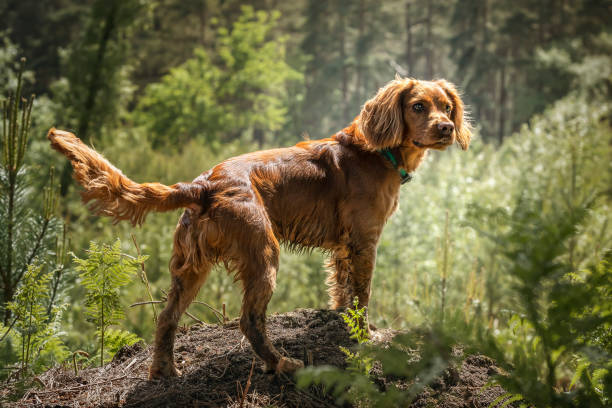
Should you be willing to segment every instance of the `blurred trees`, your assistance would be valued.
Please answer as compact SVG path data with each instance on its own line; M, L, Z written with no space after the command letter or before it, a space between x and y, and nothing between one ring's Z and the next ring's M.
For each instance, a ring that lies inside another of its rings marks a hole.
M222 143L238 139L242 136L251 136L246 140L255 140L261 147L265 141L272 141L274 134L281 129L287 118L287 83L301 80L301 74L286 63L285 36L272 39L270 35L280 16L277 12L254 11L252 7L244 6L242 13L230 28L218 27L214 52L211 56L201 47L196 48L193 57L180 66L172 69L159 83L152 84L146 88L135 113L136 121L147 129L154 147L172 147L181 149L187 141L195 139L215 149Z
M561 0L508 2L503 0L430 1L420 0L391 0L380 2L371 0L271 2L253 0L247 3L256 10L282 14L266 29L268 40L279 41L285 61L295 70L304 71L304 87L287 86L286 116L294 123L283 128L295 141L304 131L315 137L324 137L342 127L356 115L364 101L397 73L418 78L446 77L463 88L475 123L481 126L483 138L498 141L547 105L567 93L572 76L546 58L546 52L555 48L577 62L612 18L612 6L604 0L583 0L572 2ZM0 10L6 17L0 26L27 54L35 57L33 68L40 79L35 89L44 93L63 69L70 84L61 105L76 111L63 119L85 136L114 116L109 101L116 101L127 77L141 90L193 56L196 47L210 57L217 54L224 45L219 34L225 30L231 33L233 24L244 24L239 1L194 0L190 1L163 0L95 1L55 0L40 7L35 2L2 0ZM25 31L19 21L40 22ZM233 69L221 63L218 69ZM274 135L288 141L289 135Z
M259 21L269 41L277 41L280 54L267 56L281 59L293 69L304 72L304 86L284 86L286 116L292 123L273 135L276 140L297 140L304 131L314 137L324 137L342 127L356 115L364 101L396 74L427 79L444 76L460 86L484 138L498 141L555 100L567 93L572 76L546 54L553 48L576 62L592 47L597 34L608 29L607 23L612 17L612 7L606 0L582 0L571 2L561 0L508 2L504 0L427 1L423 0L390 0L382 2L369 0L272 2L253 0L248 2L205 0L183 2L174 0L87 1L55 0L40 7L35 2L2 0L0 9L6 17L0 26L28 55L35 54L34 70L39 80L35 89L46 93L54 79L64 72L70 85L62 101L63 123L70 124L86 137L92 128L96 131L117 113L110 102L129 95L128 77L138 87L137 94L192 57L197 47L201 64L213 64L229 78L232 67L217 58L229 44L223 45L222 33L245 23L240 6L245 3L270 15L270 23ZM19 21L35 21L34 29L24 30ZM211 61L201 61L202 51ZM227 129L231 139L237 130ZM264 140L257 130L255 140ZM283 17L273 17L277 10Z

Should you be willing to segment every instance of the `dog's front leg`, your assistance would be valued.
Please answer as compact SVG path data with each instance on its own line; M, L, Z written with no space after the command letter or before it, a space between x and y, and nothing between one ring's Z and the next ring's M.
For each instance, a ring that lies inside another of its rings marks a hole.
M354 307L353 300L358 299L358 308L367 307L369 303L371 288L371 281L375 262L376 252L376 248L375 244L369 245L350 245L335 251L329 261L330 273L327 282L330 286L329 292L330 296L330 308L337 310ZM367 309L366 312L366 317L362 324L369 329L370 328L367 317Z

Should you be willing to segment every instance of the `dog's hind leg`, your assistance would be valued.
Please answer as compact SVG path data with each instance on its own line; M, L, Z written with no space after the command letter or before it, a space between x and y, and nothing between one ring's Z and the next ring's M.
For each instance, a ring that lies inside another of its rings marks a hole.
M149 378L171 377L181 375L175 367L173 354L175 335L178 324L180 318L197 294L201 286L204 282L212 266L204 259L197 259L197 266L193 263L194 259L188 251L196 251L195 243L189 239L189 229L179 226L175 234L173 254L170 263L170 270L172 278L171 288L167 297L167 303L164 309L159 315L155 339L153 360L149 374Z
M173 354L175 335L179 320L181 316L195 297L200 287L205 279L205 274L201 274L193 271L179 275L172 276L172 286L169 293L166 306L159 316L156 333L153 359L148 378L173 377L181 374L175 367Z
M244 292L240 323L241 330L248 339L254 351L265 362L265 370L280 373L291 373L304 366L301 361L282 356L271 343L266 332L266 309L275 287L276 275L278 267L279 246L270 229L262 236L258 234L261 239L257 240L256 248L251 248L250 254L243 254L249 258L242 259L239 272L243 284Z

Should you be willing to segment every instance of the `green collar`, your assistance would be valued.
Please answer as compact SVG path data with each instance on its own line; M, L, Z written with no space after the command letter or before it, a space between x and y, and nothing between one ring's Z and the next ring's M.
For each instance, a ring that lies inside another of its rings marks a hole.
M385 149L379 149L378 151L382 156L388 160L399 173L400 179L401 184L404 184L412 180L412 175L402 168L398 168L398 163L393 153L387 148Z

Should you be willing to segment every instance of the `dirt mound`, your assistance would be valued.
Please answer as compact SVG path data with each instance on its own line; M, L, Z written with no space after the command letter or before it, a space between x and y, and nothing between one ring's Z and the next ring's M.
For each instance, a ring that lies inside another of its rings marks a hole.
M103 367L81 370L77 376L68 368L55 368L37 377L45 387L29 390L20 401L8 406L74 407L78 406L133 407L197 406L202 407L240 406L254 358L250 345L243 337L235 320L223 326L213 325L195 325L178 331L175 352L176 361L183 374L180 378L164 380L147 381L147 372L151 357L151 349L137 345L121 351L112 362ZM283 315L273 315L268 318L268 332L273 343L283 354L303 359L307 364L345 367L345 357L338 346L350 347L354 344L349 338L344 322L337 312L325 310L300 309ZM460 369L449 369L431 388L427 388L414 403L413 407L486 407L505 391L498 387L482 389L495 371L495 366L490 359L480 356L472 356L467 358ZM264 373L256 359L248 391L244 399L244 407L263 407L272 405L280 407L335 407L333 398L314 388L307 390L297 389L292 379ZM389 341L395 333L390 330L379 330L376 335L377 341Z

